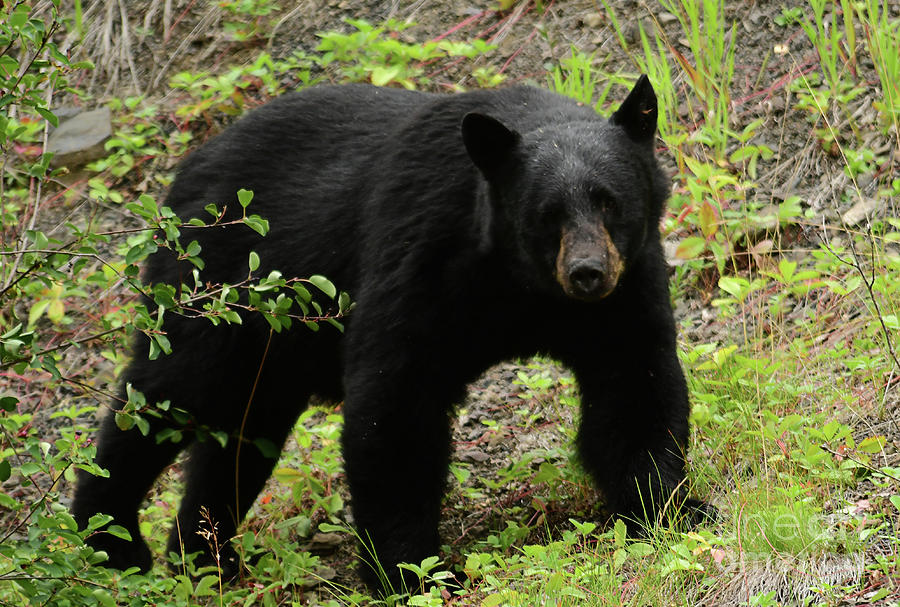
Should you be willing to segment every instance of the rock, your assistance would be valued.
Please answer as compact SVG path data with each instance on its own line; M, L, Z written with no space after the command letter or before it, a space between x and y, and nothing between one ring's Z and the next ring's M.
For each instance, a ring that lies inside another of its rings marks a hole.
M680 243L676 240L668 239L663 242L664 255L669 266L672 267L683 265L685 260L681 259L677 256L677 250Z
M785 100L783 95L775 95L771 97L771 107L772 111L780 114L785 111Z
M329 554L335 552L339 547L343 541L341 535L333 533L322 533L320 532L313 535L303 549L313 554L318 555Z
M83 108L72 106L60 106L52 109L53 114L56 116L59 122L60 126L65 122L83 112ZM51 124L51 133L54 129Z
M583 23L588 27L592 28L596 28L601 27L604 23L604 17L598 13L590 13L583 18Z
M47 151L54 154L51 165L55 167L66 166L73 168L103 157L107 155L104 144L112 136L111 115L109 108L104 107L99 109L80 113L66 120L51 134L48 140Z
M309 590L317 587L324 583L331 581L336 577L336 570L330 567L324 566L314 568L316 569L310 572L310 577L303 580L302 587L305 589ZM320 604L317 602L311 602L310 604Z
M765 13L757 8L750 11L749 20L754 26L758 26L765 17Z
M677 16L671 13L663 11L657 15L659 22L663 25L665 25L676 22L678 20Z
M489 455L479 450L470 450L459 453L457 457L460 461L470 463L484 463L490 459Z
M842 215L841 220L844 225L849 227L854 226L860 223L874 212L878 206L878 200L874 198L862 198L847 211Z

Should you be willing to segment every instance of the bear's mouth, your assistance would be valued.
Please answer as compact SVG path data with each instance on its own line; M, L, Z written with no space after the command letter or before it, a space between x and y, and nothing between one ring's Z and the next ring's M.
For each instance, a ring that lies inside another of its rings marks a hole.
M571 228L564 228L561 235L559 251L556 262L556 279L567 296L576 299L590 302L602 300L613 292L624 268L624 262L603 224L587 224Z

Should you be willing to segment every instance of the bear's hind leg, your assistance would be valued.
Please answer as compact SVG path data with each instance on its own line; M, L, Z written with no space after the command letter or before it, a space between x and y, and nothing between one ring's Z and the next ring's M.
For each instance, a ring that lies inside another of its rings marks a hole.
M167 557L172 551L178 555L176 563L180 562L182 556L197 552L201 553L195 562L196 566L220 565L224 579L235 577L239 572L239 560L229 541L265 484L278 460L278 456L296 420L306 403L306 396L291 395L291 400L302 404L284 403L284 399L258 398L250 406L250 417L241 437L239 425L229 431L229 436L225 447L211 437L195 443L186 461L186 486L176 525L172 528L167 548ZM210 522L214 527L214 535L210 535Z
M96 549L106 551L109 558L105 566L121 569L137 566L143 571L150 570L152 563L152 556L139 531L137 509L160 472L173 461L185 444L168 441L157 444L155 435L167 426L160 420L150 417L150 431L146 437L136 428L124 431L117 427L113 414L103 418L97 444L96 464L109 471L109 477L95 476L81 470L72 506L73 516L81 529L86 527L90 517L98 513L110 514L114 519L110 524L120 525L130 532L131 542L112 535L102 529L89 536L87 543Z

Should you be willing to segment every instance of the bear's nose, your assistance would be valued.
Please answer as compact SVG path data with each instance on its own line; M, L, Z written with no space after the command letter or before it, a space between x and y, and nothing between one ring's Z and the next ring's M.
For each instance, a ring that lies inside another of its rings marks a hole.
M576 261L573 265L569 273L569 281L579 297L595 297L603 294L604 289L605 265L598 259L590 258Z

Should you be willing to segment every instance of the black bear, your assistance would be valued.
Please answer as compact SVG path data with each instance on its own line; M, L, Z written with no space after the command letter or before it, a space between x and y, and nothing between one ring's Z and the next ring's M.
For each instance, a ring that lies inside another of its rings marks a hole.
M241 440L193 440L188 428L181 443L155 438L173 422L153 418L149 434L118 429L111 415L102 421L96 463L109 470L109 478L81 475L72 507L80 526L95 512L107 513L132 533L131 543L99 532L89 542L108 553L110 566L150 568L152 556L138 531L137 509L157 475L188 445L186 489L168 550L208 553L207 541L197 534L203 506L223 539L233 535L276 463L250 444L262 438L280 447L312 394L344 403L343 455L356 527L394 585L402 580L398 562L416 562L439 551L438 518L451 455L450 416L468 384L495 362L541 353L563 362L577 377L582 404L578 444L580 456L614 514L641 519L654 516L672 496L696 516L705 506L683 494L689 406L685 380L677 359L675 329L658 226L670 184L654 159L657 101L648 79L642 76L609 121L582 104L547 91L525 86L443 95L356 85L315 87L282 97L254 111L191 154L181 166L166 202L183 218L203 216L207 203L228 204L228 218L241 217L235 197L241 187L254 191L253 210L271 222L265 239L241 224L196 231L205 263L202 281L235 283L246 277L249 251L260 254L260 276L275 268L287 276L325 275L356 302L342 334L328 326L315 333L301 326L270 338L266 323L258 314L245 317L242 325L219 325L169 313L163 326L174 351L150 361L147 339L137 341L133 360L122 376L152 402L168 401L193 415L194 423L217 429ZM171 256L155 255L146 266L146 281L189 282L191 267ZM226 576L237 573L235 553L225 542L222 565ZM378 583L372 568L361 567L368 583Z

